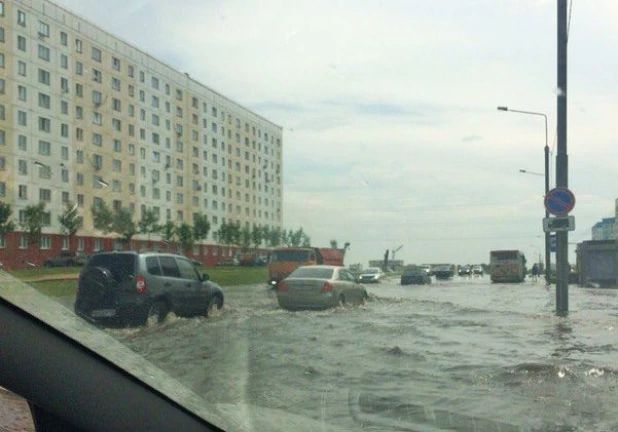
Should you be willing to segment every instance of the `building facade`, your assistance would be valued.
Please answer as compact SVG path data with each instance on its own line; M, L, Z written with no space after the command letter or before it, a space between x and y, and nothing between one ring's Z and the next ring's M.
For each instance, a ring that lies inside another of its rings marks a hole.
M616 240L615 225L616 217L611 218L604 218L593 226L591 231L592 241L609 240Z
M192 224L196 214L206 215L212 227L205 243L215 244L213 235L224 222L235 222L247 227L259 226L282 227L282 128L140 50L65 9L45 0L0 0L0 201L11 204L15 222L23 220L26 206L42 202L46 204L45 226L39 250L54 251L75 247L89 253L105 248L106 236L94 229L90 208L103 202L116 210L128 208L137 222L147 209L152 209L161 221ZM75 239L63 238L58 218L69 203L75 203L85 223ZM7 249L12 242L21 250L30 250L26 237L18 232L9 239L1 239L0 245Z

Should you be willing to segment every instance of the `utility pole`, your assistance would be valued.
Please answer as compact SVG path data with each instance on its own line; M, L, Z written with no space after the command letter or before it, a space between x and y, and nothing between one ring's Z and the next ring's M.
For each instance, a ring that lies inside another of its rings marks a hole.
M556 187L568 188L567 126L567 55L568 33L567 0L557 0L557 86L558 90L557 99L557 144L556 167ZM568 231L558 231L556 235L556 263L557 269L556 292L556 316L568 316L568 279L569 275L568 254Z
M393 248L391 254L392 258L390 259L394 260L397 252L402 249L403 245L399 245L401 246L395 247Z

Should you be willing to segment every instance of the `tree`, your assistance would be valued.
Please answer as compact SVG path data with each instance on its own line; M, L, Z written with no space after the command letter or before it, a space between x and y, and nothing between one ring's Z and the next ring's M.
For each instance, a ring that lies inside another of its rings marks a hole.
M137 225L133 219L133 213L127 208L120 208L114 216L112 230L120 236L122 242L126 244L130 242L133 236L138 233Z
M173 243L175 240L177 232L177 228L173 221L167 221L162 227L161 234L164 242L165 241L168 245L168 251L169 249L169 245Z
M330 239L330 244L332 249L336 249L338 248L338 244L337 240L333 239L331 241Z
M308 235L303 233L302 239L302 243L301 246L306 247L310 247L311 245L311 240L309 236Z
M105 234L109 233L114 231L113 227L114 223L114 215L112 211L109 207L105 202L101 202L100 204L91 206L91 211L93 218L93 222L94 228L101 231Z
M206 215L201 214L197 213L194 216L193 235L194 241L200 241L206 239L210 230L211 226Z
M42 228L44 224L45 212L46 203L42 202L38 204L27 206L24 210L24 222L21 223L21 227L28 233L29 242L38 244L40 241L42 233Z
M176 232L183 251L192 248L194 241L193 229L188 223L182 222L178 227Z
M264 227L256 226L258 225L253 225L253 227L251 231L251 239L255 249L259 248L265 236L264 235Z
M65 208L62 214L58 218L62 231L66 235L71 239L83 226L83 217L78 215L78 209L77 205L70 201L65 203ZM69 239L69 245L71 242Z
M246 226L241 229L240 236L240 247L241 245L243 251L246 252L249 248L252 242L252 232L250 228Z
M4 236L9 233L15 231L15 223L11 219L12 212L11 205L7 203L0 202L0 236Z
M282 231L278 226L277 228L271 229L269 231L269 242L271 247L276 247L280 246L283 235Z
M151 208L147 208L142 214L140 219L138 223L139 233L142 234L146 234L149 242L152 234L156 234L160 232L162 228L158 223L159 218L155 211Z

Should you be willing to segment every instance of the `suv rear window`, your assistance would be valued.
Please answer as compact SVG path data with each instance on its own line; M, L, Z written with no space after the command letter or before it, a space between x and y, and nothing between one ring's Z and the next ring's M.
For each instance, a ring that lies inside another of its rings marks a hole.
M135 254L120 253L116 254L107 254L93 255L88 262L88 267L100 267L108 269L112 274L115 280L119 282L124 282L132 279L135 275L135 267L137 257Z

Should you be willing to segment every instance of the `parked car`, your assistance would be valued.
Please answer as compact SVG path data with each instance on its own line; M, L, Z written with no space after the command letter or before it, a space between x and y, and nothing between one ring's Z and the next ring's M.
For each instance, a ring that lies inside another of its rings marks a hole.
M483 276L484 273L483 268L481 265L476 265L472 267L472 274L476 276Z
M450 264L445 264L447 265L440 265L436 266L433 270L434 274L437 279L448 279L453 277L455 273L455 266Z
M433 276L432 266L428 264L423 264L419 266L419 268L426 272L429 276Z
M239 260L238 260L234 258L224 258L216 263L215 265L218 266L239 266L240 264Z
M414 268L405 270L401 277L400 281L401 285L416 284L431 284L432 282L431 277L425 269L419 268Z
M86 264L87 259L86 255L68 251L61 251L54 256L48 259L44 260L43 267L65 267L82 266Z
M369 267L361 272L358 277L358 281L361 283L377 283L381 281L385 277L385 273L383 273L381 269L377 267Z
M74 309L77 314L92 321L102 324L111 323L125 325L150 325L162 322L170 311L179 316L208 315L214 308L221 309L224 303L224 297L221 287L210 280L207 274L200 275L195 264L184 256L164 253L140 253L132 251L102 252L92 256L80 274Z
M337 266L311 265L298 267L287 277L280 282L277 287L277 297L279 305L283 308L292 310L301 309L324 309L336 306L341 306L350 303L362 304L367 298L368 294L364 287L355 280L353 275L347 269Z

